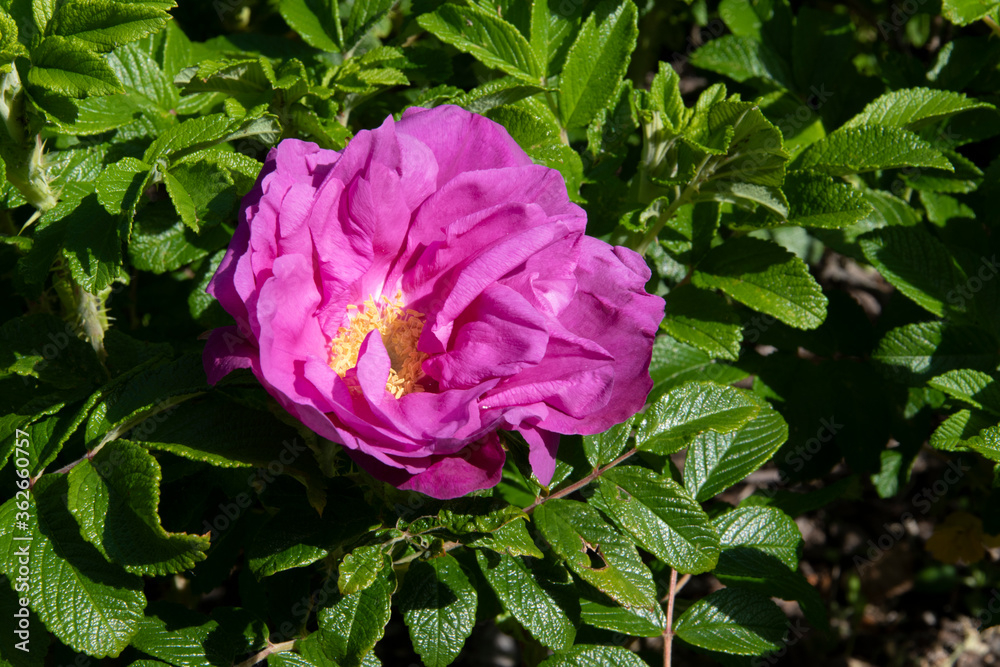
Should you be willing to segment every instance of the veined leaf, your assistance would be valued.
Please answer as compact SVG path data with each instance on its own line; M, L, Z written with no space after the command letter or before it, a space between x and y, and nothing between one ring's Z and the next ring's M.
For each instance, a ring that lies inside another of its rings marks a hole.
M741 480L765 463L788 438L788 424L766 401L761 401L761 410L753 420L734 433L706 432L696 437L689 447L684 467L684 481L686 489L700 502L704 502Z
M204 559L209 545L208 536L168 533L161 527L158 515L160 472L159 463L141 447L125 440L120 440L106 444L92 460L85 460L70 471L68 504L70 510L79 522L83 536L111 561L136 574L164 575L189 569Z
M908 89L891 91L871 102L856 116L844 124L843 128L858 127L869 125L903 128L913 130L970 109L983 108L994 108L993 105L968 98L964 94L945 90L937 90L926 88L910 88Z
M710 650L739 655L760 655L781 649L787 621L784 614L776 604L764 595L735 588L726 588L710 594L694 603L675 621L674 630L678 637L691 644Z
M279 11L290 27L298 33L307 44L323 51L340 52L344 41L339 16L339 0L282 0L278 5Z
M740 390L728 386L705 382L689 382L671 390L649 407L638 422L636 440L638 449L653 451L662 455L670 454L684 447L689 439L705 431L730 432L740 428L756 416L760 409L759 403Z
M342 667L358 667L363 664L364 658L383 635L390 616L390 598L396 587L396 578L390 565L381 571L373 584L359 592L337 598L332 605L319 610L317 616L321 632L319 641L335 658Z
M748 37L733 35L724 35L708 42L692 54L692 62L695 66L722 74L740 82L759 80L773 87L787 89L793 88L792 77L788 67L784 60L767 45Z
M571 646L576 634L576 628L566 613L537 581L528 568L520 558L504 554L497 554L477 549L476 555L480 568L502 604L535 638L544 645L557 650Z
M15 529L16 499L12 498L0 508L0 568L11 580L17 575L19 559L17 551L27 545L31 566L28 573L31 606L48 629L66 645L97 658L116 656L128 645L142 618L146 601L142 593L142 579L109 562L90 544L82 539L79 527L62 500L68 491L68 479L61 475L46 475L38 479L33 488L25 528ZM14 540L18 536L31 536L29 541Z
M675 338L695 346L702 350L714 358L722 358L736 361L739 357L740 347L742 339L742 327L739 317L729 305L724 298L711 291L701 290L689 284L674 288L667 296L666 316L661 325L664 330Z
M919 305L937 316L943 316L947 311L962 314L965 300L961 298L959 289L967 282L967 278L944 245L922 228L885 227L869 233L859 238L860 245L866 257L890 283Z
M542 66L536 59L529 43L514 26L494 14L482 10L475 6L464 6L445 4L433 13L421 15L418 19L420 26L432 33L440 39L471 55L489 67L499 69L511 75L535 84L542 84Z
M802 168L809 168L835 176L867 172L876 170L909 167L929 167L951 171L955 170L941 151L911 132L902 128L871 125L859 125L836 131L808 147L798 158L795 165Z
M682 487L671 479L637 466L619 466L602 476L597 494L591 500L641 546L674 569L683 573L698 574L712 570L715 566L720 550L717 534L704 510Z
M158 5L142 2L116 2L112 0L69 0L59 4L53 16L49 30L51 34L75 38L90 45L97 51L105 52L127 43L132 42L161 29L170 17L166 10L173 6L173 2Z
M376 24L386 16L394 4L394 0L354 0L344 33L344 47L347 52L352 51L372 29Z
M941 321L907 324L893 329L880 340L872 358L891 376L912 385L918 385L950 370L963 368L991 372L1000 364L1000 345L993 335L977 327L957 325Z
M90 50L86 43L74 38L51 35L43 40L32 52L32 63L26 74L26 83L71 97L81 98L87 95L109 95L125 91L114 72L102 56Z
M342 595L349 595L365 589L375 581L380 571L386 566L387 554L381 545L364 545L345 555L341 563L338 574L338 587Z
M623 452L630 437L635 417L632 417L625 422L612 427L602 434L583 436L583 447L589 463L595 468L610 463Z
M427 667L445 667L455 660L472 630L475 620L478 596L475 589L457 561L451 555L445 554L427 561L415 561L410 567L399 593L399 603L415 649Z
M588 645L578 645L571 648L559 651L539 664L538 667L592 667L596 665L613 665L617 667L647 667L647 663L631 651L620 646Z
M618 87L624 75L638 35L637 20L637 11L634 3L628 0L604 0L589 16L569 50L560 79L559 109L564 125L568 128L585 127L601 109L605 107Z
M815 329L825 320L827 300L819 286L802 260L775 243L749 237L729 238L725 243L712 249L698 265L691 282L698 287L719 289L735 299L758 311L771 315L792 326L802 329Z
M722 514L714 519L714 525L718 532L722 549L740 547L752 548L775 557L791 570L798 568L799 555L802 545L801 533L793 519L779 509L771 507L738 507Z
M957 369L945 373L930 380L928 385L945 393L966 402L976 408L988 410L1000 416L1000 384L993 375L979 371L968 369Z
M128 216L134 216L138 204L145 188L151 169L146 163L131 157L125 157L115 163L107 166L98 177L96 186L97 196L100 202L108 212L113 215L124 214Z
M539 530L555 551L580 577L623 605L647 607L657 604L651 574L631 542L605 523L596 510L581 502L559 499L546 502L535 509L534 520Z
M854 224L864 219L872 210L871 204L867 202L862 192L844 182L826 175L804 171L792 171L787 174L782 189L789 202L788 223L804 227L839 228Z

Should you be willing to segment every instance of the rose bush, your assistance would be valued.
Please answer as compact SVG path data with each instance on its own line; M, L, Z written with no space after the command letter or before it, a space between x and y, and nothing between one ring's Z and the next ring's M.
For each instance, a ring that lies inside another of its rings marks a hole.
M244 198L238 228L209 289L238 324L211 332L203 357L212 384L237 367L250 369L279 404L317 433L342 444L355 461L377 478L439 498L451 498L498 483L505 456L496 430L516 430L528 441L533 472L544 485L552 478L559 434L598 434L640 410L652 385L648 372L653 338L663 314L663 300L643 290L651 272L637 253L585 236L585 211L569 201L560 172L534 164L501 126L457 107L443 106L428 110L410 108L397 123L390 116L378 130L360 132L341 153L289 138L271 151L253 190Z

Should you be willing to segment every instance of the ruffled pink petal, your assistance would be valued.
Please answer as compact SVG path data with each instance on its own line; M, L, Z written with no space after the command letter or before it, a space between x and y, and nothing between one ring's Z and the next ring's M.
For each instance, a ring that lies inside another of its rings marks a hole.
M413 490L438 499L450 499L460 497L477 490L491 488L500 481L505 455L495 431L468 445L456 455L428 457L421 472L411 473L384 464L356 451L348 451L351 457L364 469L375 477L404 490Z
M209 335L203 355L203 362L209 384L215 384L232 371L242 368L251 368L258 359L258 352L256 346L247 339L236 326L215 328Z
M531 164L531 160L502 126L486 118L452 105L442 105L431 109L410 108L406 110L396 128L397 133L408 135L426 144L437 158L438 166L437 185L440 186L463 172Z

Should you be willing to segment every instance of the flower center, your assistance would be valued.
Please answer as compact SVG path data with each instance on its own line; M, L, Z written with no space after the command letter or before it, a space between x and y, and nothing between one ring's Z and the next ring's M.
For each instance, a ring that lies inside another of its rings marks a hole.
M392 298L383 295L378 303L371 296L363 303L363 310L352 304L346 307L352 311L349 326L340 327L337 335L330 343L330 367L347 381L352 391L361 391L355 378L347 378L347 372L357 365L359 350L366 336L373 330L378 329L391 362L391 367L385 389L398 398L412 392L420 392L424 390L419 381L424 375L421 364L428 356L416 349L424 325L423 314L404 308L401 290Z

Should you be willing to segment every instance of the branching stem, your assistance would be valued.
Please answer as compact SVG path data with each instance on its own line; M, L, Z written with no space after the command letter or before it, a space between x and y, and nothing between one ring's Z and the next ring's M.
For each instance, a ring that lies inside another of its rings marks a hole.
M597 468L584 478L577 482L555 492L548 496L541 498L524 510L528 515L540 505L550 500L566 496L584 487L602 475L608 470L616 466L636 453L638 450L634 447L603 467Z

